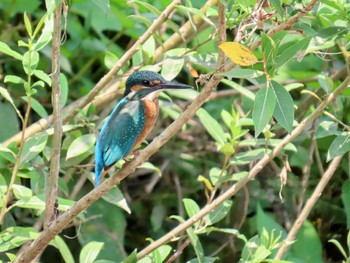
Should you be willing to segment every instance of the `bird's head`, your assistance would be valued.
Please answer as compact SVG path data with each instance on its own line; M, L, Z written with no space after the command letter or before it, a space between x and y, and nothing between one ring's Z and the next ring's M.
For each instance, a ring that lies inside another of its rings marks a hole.
M165 80L160 74L152 71L143 70L145 71L139 71L134 73L128 78L126 82L126 86L124 94L124 97L134 98L137 99L141 99L150 94L156 91L160 91L168 89L183 89L192 88L192 86L180 83Z

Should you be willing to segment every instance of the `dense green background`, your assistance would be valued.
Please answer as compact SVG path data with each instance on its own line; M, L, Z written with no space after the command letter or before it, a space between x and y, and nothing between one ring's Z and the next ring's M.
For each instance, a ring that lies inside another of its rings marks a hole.
M291 28L270 38L265 35L268 30L284 22L303 7L299 2L273 0L264 10L271 18L262 19L256 31L248 36L254 26L248 27L247 36L241 44L247 46L258 38L263 41L254 52L260 62L253 66L238 68L229 72L203 107L191 121L141 168L121 183L120 187L95 203L76 219L60 236L69 247L58 243L48 247L42 255L41 261L70 262L92 262L96 259L120 262L136 249L140 250L154 240L167 233L183 219L193 214L208 202L207 194L211 190L197 179L202 174L213 186L221 173L222 180L218 185L218 194L247 174L254 163L267 153L318 105L317 94L321 100L338 86L347 76L345 59L340 47L349 50L350 5L343 0L331 1L320 1L310 13ZM344 259L339 249L328 241L336 238L348 254L347 235L350 225L349 136L350 106L349 87L326 109L330 114L321 116L276 158L252 181L234 197L224 203L202 230L203 234L187 232L192 242L179 257L178 262L235 262L242 261L261 262L267 257L271 259L278 249L267 246L266 237L286 236L302 206L315 188L330 160L341 153L345 155L335 174L300 231L286 259L292 262L339 262ZM73 0L68 3L68 15L61 21L65 31L61 47L61 69L62 107L66 107L87 94L99 80L148 28L150 24L171 1L159 1ZM195 80L186 66L187 61L201 74L211 74L215 68L218 50L217 33L217 5L212 6L202 17L207 20L198 28L193 27L189 43L179 45L155 61L153 52L187 21L192 21L206 1L198 0L183 2L168 22L148 40L118 74L116 81L134 65L161 71L163 76L196 86ZM4 252L15 254L21 245L35 237L42 226L45 192L45 179L48 175L52 140L52 130L31 136L25 145L14 187L13 207L6 215L0 238L0 260L9 261ZM100 107L90 106L80 110L72 121L64 124L59 185L60 207L64 211L92 189L94 142L102 121L114 107L115 100ZM23 55L28 50L17 42L29 40L23 17L25 11L33 28L48 10L41 0L3 0L0 4L0 41L7 44L9 48ZM16 108L24 115L28 93L23 87L23 83L5 78L12 75L27 79L22 62L5 52L0 46L0 86L10 94ZM162 96L160 117L148 141L162 132L196 96L202 87L201 83L193 91L171 92ZM35 87L36 93L32 95L32 109L29 120L29 125L52 114L51 89L44 77L33 76L33 81L45 80ZM255 1L221 1L226 7L227 39L232 42L241 22L249 18ZM0 143L21 131L22 123L2 91L0 98ZM12 143L7 151L4 145L0 149L0 191L6 193L19 144ZM51 74L51 45L49 41L39 52L40 59L35 68ZM178 248L174 241L153 255L153 262L161 262ZM291 167L286 184L282 191L283 201L279 197L281 180L278 176L285 165L284 160L287 155ZM130 215L117 205L122 193L131 211ZM125 87L118 82L103 90L108 94ZM258 252L244 244L247 239L261 247ZM273 79L266 89L266 73ZM194 245L195 235L201 241ZM237 237L236 228L242 235ZM263 59L267 65L264 71ZM184 235L179 242L186 240Z

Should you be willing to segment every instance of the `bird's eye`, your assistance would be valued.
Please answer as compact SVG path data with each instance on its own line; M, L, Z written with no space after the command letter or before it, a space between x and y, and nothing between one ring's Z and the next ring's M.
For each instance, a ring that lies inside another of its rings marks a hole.
M143 80L142 83L144 86L150 86L150 81L146 80Z

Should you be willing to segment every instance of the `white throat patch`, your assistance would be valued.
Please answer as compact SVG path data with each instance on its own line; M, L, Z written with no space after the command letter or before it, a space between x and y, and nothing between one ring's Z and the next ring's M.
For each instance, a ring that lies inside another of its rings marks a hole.
M156 91L151 93L144 97L143 99L148 100L152 100L152 101L156 98L158 98L159 94L164 90L158 90Z

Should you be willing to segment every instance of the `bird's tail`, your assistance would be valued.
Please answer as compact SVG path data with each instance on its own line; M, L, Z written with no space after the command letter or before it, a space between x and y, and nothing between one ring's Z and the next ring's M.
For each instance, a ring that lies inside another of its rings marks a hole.
M100 151L96 151L95 156L95 187L97 187L98 186L101 179L101 176L103 172L104 166L102 156Z

